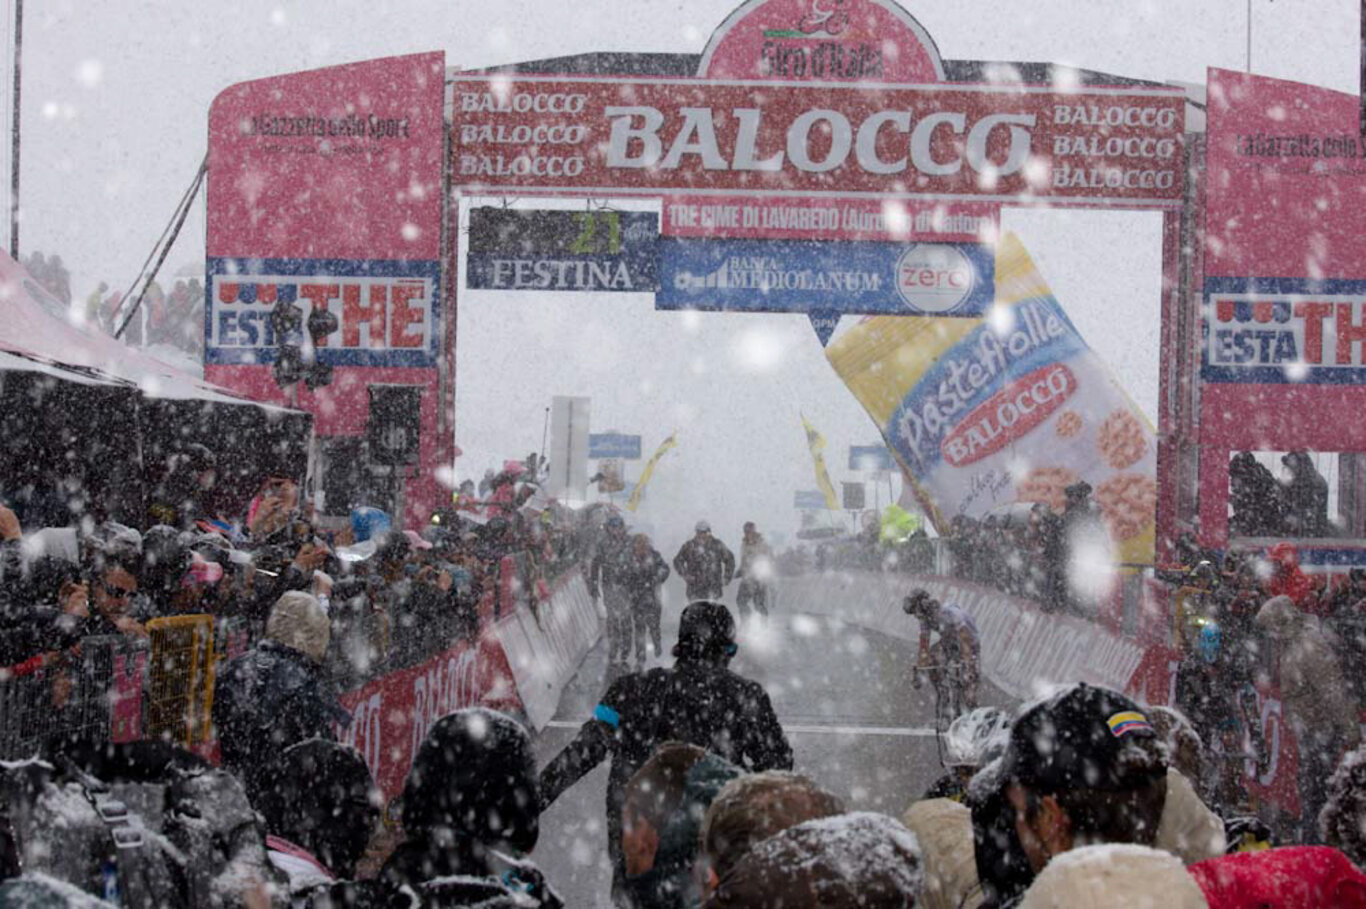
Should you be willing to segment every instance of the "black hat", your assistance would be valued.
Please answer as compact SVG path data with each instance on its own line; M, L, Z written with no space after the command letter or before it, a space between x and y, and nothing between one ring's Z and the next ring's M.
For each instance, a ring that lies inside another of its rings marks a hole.
M707 601L696 601L687 606L681 614L678 641L673 650L674 657L702 657L713 658L733 654L735 643L735 622L727 607L722 603Z
M1121 791L1136 788L1167 772L1167 757L1163 745L1140 706L1117 692L1080 683L1028 708L1013 724L1005 760L1005 774L1033 791L1053 793L1074 789Z
M508 715L482 708L467 708L451 713L436 722L419 748L403 792L402 824L409 833L424 833L444 826L486 845L504 842L523 852L530 852L538 839L539 787L534 756L528 731Z

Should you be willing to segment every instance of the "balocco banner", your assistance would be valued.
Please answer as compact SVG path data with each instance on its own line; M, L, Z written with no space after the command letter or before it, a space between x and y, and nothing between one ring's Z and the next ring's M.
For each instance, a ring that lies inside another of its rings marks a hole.
M1062 514L1068 488L1083 481L1089 484L1119 562L1152 562L1157 487L1154 432L1073 326L1017 238L1008 234L997 247L994 314L986 320L871 318L848 331L827 350L827 358L882 429L884 437L941 529L956 515L981 518L1019 503L1042 503Z
M584 78L499 77L453 77L454 108L451 132L453 183L467 192L522 191L667 194L673 190L738 196L815 195L977 199L981 201L1047 198L1136 207L1177 207L1182 199L1184 103L1181 91L1146 88L1100 89L1062 95L1047 87L971 85L857 87L818 83L793 86L763 82L656 80L633 82Z

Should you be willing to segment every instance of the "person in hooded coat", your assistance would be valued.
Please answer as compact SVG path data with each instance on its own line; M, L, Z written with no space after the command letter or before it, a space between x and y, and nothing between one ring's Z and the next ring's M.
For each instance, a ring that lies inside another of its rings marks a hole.
M280 597L268 617L265 639L253 649L227 662L216 678L212 711L224 766L241 776L254 806L270 782L270 770L288 747L311 738L334 739L332 723L349 723L349 714L339 705L321 668L331 638L329 620L313 595L293 590Z
M1255 622L1272 647L1269 656L1279 668L1279 684L1282 700L1298 742L1302 842L1316 841L1318 814L1327 799L1327 782L1342 752L1359 744L1358 707L1347 685L1334 649L1316 618L1301 611L1288 596L1277 596L1267 601L1258 612Z
M721 881L702 909L815 909L913 909L921 884L919 849L915 837L899 822L886 816L869 813L851 813L808 821L790 828L756 845Z
M382 798L360 753L351 748L321 739L312 739L287 748L271 771L271 783L261 797L258 806L266 824L269 858L274 866L289 877L292 892L296 894L355 875L356 864L365 851L379 818Z
M625 878L620 844L623 791L627 782L660 745L671 740L698 745L750 771L792 768L793 755L764 687L733 673L727 667L737 650L734 619L723 604L703 600L689 605L682 613L674 666L630 674L613 682L580 732L541 772L543 808L609 756L613 758L607 791L608 844L614 867L614 892L620 892Z
M406 837L385 863L378 878L378 905L408 906L410 895L429 907L498 906L556 909L564 905L536 867L523 857L535 847L539 832L540 794L529 732L508 715L482 708L466 708L444 716L430 729L413 762L402 796L402 822Z

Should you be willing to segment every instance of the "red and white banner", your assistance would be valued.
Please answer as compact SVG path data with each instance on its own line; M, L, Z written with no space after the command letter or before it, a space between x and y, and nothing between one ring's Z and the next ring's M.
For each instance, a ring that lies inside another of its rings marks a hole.
M340 741L359 750L387 801L400 795L413 760L423 739L436 720L457 709L473 706L484 706L516 715L520 706L515 684L498 641L486 636L476 644L462 643L415 666L389 673L341 696L341 704L353 714L350 726L339 733Z
M954 200L939 202L865 198L797 197L759 198L739 196L675 196L664 199L662 233L667 236L709 238L897 241L992 242L999 232L1000 206L996 204Z
M670 191L747 196L783 195L969 198L981 201L1069 200L1076 203L1135 207L1180 205L1183 189L1184 94L1178 90L1142 88L1095 89L1062 95L1049 87L978 85L861 86L663 79L631 82L616 79L499 76L453 77L452 184L467 193L510 191L662 195Z

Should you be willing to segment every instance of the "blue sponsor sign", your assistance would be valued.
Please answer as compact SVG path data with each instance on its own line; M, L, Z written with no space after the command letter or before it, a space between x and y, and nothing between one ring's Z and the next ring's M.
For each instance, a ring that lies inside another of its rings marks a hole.
M849 469L856 471L885 470L896 470L893 457L888 449L880 444L871 446L849 446Z
M826 510L828 506L825 496L820 490L809 490L794 492L794 508L800 510Z
M590 292L654 292L658 287L657 253L658 215L648 212L477 209L472 210L465 282L470 289Z
M639 460L641 456L641 436L615 433L589 434L589 459L605 459L614 458L626 460Z
M205 363L212 364L273 364L281 343L302 346L305 335L302 326L283 339L276 336L270 316L277 306L294 306L301 312L303 325L313 310L326 309L337 318L337 327L316 349L318 361L336 366L399 367L436 367L440 348L440 263L435 261L313 259L267 259L215 257L207 262L205 309Z
M1208 276L1204 280L1205 301L1202 343L1202 379L1223 383L1272 383L1359 384L1366 381L1366 279L1242 278Z
M990 246L968 243L891 243L877 242L659 238L659 287L655 308L742 311L981 317L994 298L994 254Z

